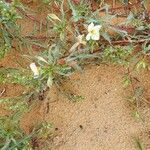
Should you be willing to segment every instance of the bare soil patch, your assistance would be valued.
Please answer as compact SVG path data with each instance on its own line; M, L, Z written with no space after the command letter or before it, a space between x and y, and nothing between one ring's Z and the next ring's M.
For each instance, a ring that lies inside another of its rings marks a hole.
M141 109L143 120L139 121L135 120L131 115L133 112L133 108L129 104L127 98L130 93L130 89L124 89L122 83L122 78L124 74L124 69L120 67L116 66L108 65L101 65L99 66L90 66L85 69L82 73L76 73L70 77L70 81L64 82L64 90L68 91L72 91L74 94L81 95L86 98L84 100L77 102L73 102L65 97L54 87L48 92L46 100L37 104L35 109L31 112L23 117L22 125L25 130L29 130L30 126L36 124L42 119L53 123L55 130L51 137L49 142L50 142L52 149L57 150L124 150L135 150L134 137L142 137L144 148L146 150L150 150L150 145L149 134L150 124L148 119L150 114L149 110L145 108ZM147 91L147 99L150 95L148 93L150 82L149 71L145 71L137 75L136 76L141 84L142 84ZM46 101L49 105L49 111L50 112L46 113L47 108Z

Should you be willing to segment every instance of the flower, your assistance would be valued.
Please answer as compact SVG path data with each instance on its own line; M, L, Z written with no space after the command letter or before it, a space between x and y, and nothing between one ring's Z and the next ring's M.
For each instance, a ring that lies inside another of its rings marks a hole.
M34 75L34 78L38 78L39 74L38 68L37 67L35 63L31 63L30 66L31 69Z
M76 37L77 42L73 45L69 51L69 52L73 52L74 51L81 45L86 45L86 41L82 38L84 38L84 35L78 35L78 37Z
M78 45L79 44L81 44L86 45L86 41L83 40L84 36L83 33L81 36L80 34L77 38Z
M100 25L95 25L94 27L94 23L90 23L92 24L89 24L88 29L88 33L86 37L86 40L89 41L90 39L95 40L99 40L100 36L99 30L100 30L102 26Z

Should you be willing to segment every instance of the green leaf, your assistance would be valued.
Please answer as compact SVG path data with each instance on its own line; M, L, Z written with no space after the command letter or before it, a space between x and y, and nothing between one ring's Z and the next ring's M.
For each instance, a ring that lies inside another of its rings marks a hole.
M105 32L101 33L101 34L104 38L106 40L110 43L111 43L111 40L109 34Z
M136 149L139 150L143 150L141 142L139 139L140 138L135 138L134 141L135 139Z
M45 62L47 65L48 63L44 58L40 56L36 56L36 58L40 61Z
M57 20L61 22L61 20L54 14L48 14L48 19L50 19Z
M136 119L140 119L141 118L139 112L138 111L134 111L132 114L132 116Z
M145 69L147 65L145 61L144 60L140 60L137 64L136 67L138 71L143 68L144 69Z

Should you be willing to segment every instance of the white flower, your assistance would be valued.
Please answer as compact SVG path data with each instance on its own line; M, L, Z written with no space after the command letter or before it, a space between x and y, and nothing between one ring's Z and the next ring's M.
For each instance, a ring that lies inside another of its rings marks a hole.
M83 40L84 36L83 33L81 36L80 34L77 38L77 42L80 44L86 45L86 41Z
M95 27L93 23L91 23L90 25L89 23L88 29L88 33L86 37L86 40L89 41L90 39L95 40L99 40L100 36L99 30L100 30L102 26L100 25L95 25Z
M86 41L82 38L84 38L84 35L78 35L80 36L76 37L77 42L73 45L69 51L71 52L75 51L78 47L80 45L86 45Z
M31 69L34 75L34 78L38 78L39 74L38 68L37 67L35 63L31 63L30 66Z

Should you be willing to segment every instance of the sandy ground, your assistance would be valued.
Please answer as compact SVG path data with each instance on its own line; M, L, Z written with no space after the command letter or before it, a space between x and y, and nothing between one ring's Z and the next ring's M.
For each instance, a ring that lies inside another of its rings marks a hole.
M124 89L122 85L122 78L124 74L124 70L122 68L115 66L110 66L102 65L98 66L91 66L86 68L81 74L77 73L71 76L71 80L65 83L64 84L65 90L71 91L75 94L81 95L85 97L85 99L81 101L77 102L73 102L61 95L55 87L52 88L50 92L48 92L47 99L49 103L49 113L45 113L46 108L45 105L45 101L38 104L36 108L23 119L23 128L27 129L29 122L33 125L43 119L54 124L55 130L49 141L51 146L53 150L135 150L134 137L141 137L144 146L144 150L150 150L150 142L149 135L150 123L148 119L150 115L149 111L145 112L146 109L140 110L143 115L142 120L137 121L132 117L133 109L129 104L126 98L129 96L129 89ZM141 76L142 74L136 76L146 89L150 86L150 77L147 71L142 73L146 76Z

